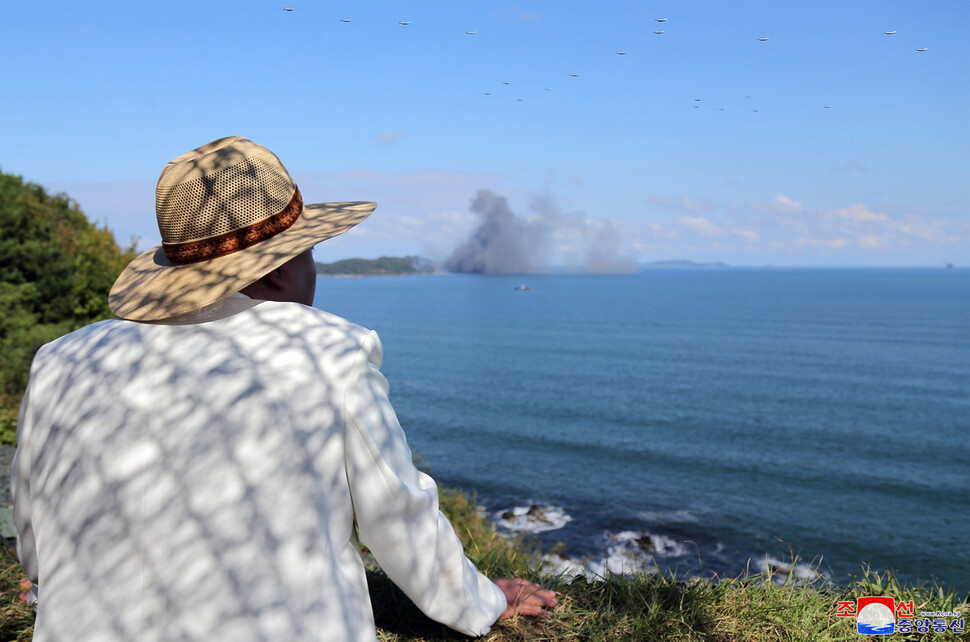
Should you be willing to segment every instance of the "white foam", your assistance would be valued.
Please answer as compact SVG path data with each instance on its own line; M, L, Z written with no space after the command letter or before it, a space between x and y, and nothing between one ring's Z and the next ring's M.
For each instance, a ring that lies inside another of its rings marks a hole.
M754 567L754 571L767 573L775 584L784 584L789 581L789 575L794 583L798 585L811 583L821 579L827 579L828 575L807 563L793 563L779 560L766 554Z
M546 554L541 557L545 563L542 569L544 574L552 576L561 575L567 577L572 577L580 575L588 579L594 579L594 575L588 565L590 560L584 560L558 555Z
M542 506L533 503L532 505L494 512L498 525L510 531L536 533L560 529L573 519L562 508L551 506Z
M598 559L591 557L581 559L549 555L543 556L546 563L546 572L552 574L581 575L589 579L601 578L612 575L627 575L657 572L658 560L681 557L692 553L692 549L685 543L664 535L631 531L622 531L618 533L604 533L605 546L604 555Z
M629 556L662 557L680 557L691 553L692 549L685 543L664 535L658 535L647 532L622 531L616 534L607 533L607 540L616 543L608 549L611 553L615 551Z

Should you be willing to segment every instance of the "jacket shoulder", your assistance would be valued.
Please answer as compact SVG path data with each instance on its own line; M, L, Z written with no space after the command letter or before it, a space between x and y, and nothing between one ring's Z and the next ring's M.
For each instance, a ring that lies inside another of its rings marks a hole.
M264 301L252 308L252 313L256 316L271 322L309 330L314 329L323 329L348 335L363 340L372 330L332 313L297 303Z

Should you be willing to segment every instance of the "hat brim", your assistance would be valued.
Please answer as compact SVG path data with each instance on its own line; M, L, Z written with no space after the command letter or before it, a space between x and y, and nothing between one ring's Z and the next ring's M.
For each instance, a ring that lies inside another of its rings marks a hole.
M344 233L368 217L376 209L377 203L358 201L305 205L300 216L290 227L276 235L253 246L211 260L179 265L171 263L165 255L161 245L139 255L125 268L112 287L109 296L109 307L118 317L140 321L163 320L193 311L216 302L246 287L266 274L320 242Z

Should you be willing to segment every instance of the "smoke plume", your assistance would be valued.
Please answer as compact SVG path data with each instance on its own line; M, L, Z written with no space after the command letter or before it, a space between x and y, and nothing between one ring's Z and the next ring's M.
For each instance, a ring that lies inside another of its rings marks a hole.
M553 254L567 271L600 274L633 272L636 267L634 262L621 256L622 235L607 221L592 221L579 214L564 214L548 199L537 199L532 204L533 218L525 219L511 211L506 198L482 188L471 202L470 209L479 219L479 223L468 239L454 250L444 264L445 270L451 272L490 274L532 274L550 271L549 258Z
M541 263L544 233L541 228L541 223L531 223L520 218L508 208L507 199L482 188L471 202L470 210L480 218L479 225L462 245L455 249L445 264L445 269L450 272L489 274L515 274L534 273Z

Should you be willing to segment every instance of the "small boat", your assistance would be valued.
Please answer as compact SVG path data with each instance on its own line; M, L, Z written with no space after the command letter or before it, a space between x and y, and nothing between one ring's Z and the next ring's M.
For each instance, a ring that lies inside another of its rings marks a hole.
M519 291L526 291L531 290L531 287L527 285L522 284L522 285L515 286L514 290Z

